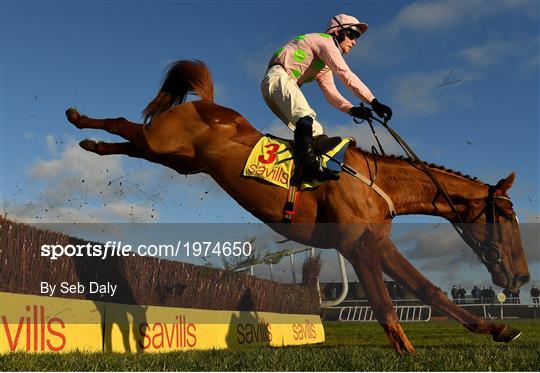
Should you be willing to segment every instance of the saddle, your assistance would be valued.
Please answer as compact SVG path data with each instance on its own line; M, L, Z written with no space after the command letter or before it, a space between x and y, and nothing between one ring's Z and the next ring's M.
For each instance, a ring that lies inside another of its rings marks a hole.
M329 137L323 134L314 138L314 150L317 155L321 156L332 150L332 149L336 147L342 142L342 138L338 136L333 137Z

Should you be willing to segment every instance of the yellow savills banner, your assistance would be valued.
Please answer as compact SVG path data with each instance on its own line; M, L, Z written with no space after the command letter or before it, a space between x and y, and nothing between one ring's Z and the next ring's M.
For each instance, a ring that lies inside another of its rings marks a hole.
M253 346L288 346L324 342L325 336L321 320L318 315L303 315L240 311L219 311L183 308L129 305L7 293L0 293L0 352L23 351L31 352L96 351L127 352L160 352L180 350L239 348Z
M6 293L0 292L0 353L15 351L40 352L54 352L79 350L92 351L102 351L102 330L101 325L104 314L103 303L97 303L89 301Z

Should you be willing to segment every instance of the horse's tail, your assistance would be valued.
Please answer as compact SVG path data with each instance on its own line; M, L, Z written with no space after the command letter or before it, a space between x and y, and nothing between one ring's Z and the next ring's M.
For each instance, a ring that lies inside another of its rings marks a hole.
M213 82L210 71L204 62L197 60L192 61L188 60L182 60L170 64L166 73L166 75L159 93L147 106L142 113L145 123L149 122L154 118L174 105L180 104L184 102L188 93L195 94L204 100L213 101L214 95Z

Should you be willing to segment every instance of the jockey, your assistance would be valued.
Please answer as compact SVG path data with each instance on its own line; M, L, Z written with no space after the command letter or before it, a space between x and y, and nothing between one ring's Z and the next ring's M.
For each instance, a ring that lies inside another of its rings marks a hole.
M359 37L368 29L368 25L349 15L340 14L332 18L325 33L313 33L300 35L275 52L270 61L268 69L261 85L261 90L266 103L274 113L278 117L294 132L295 147L307 178L325 180L338 180L339 176L333 171L323 168L313 149L313 137L324 134L323 126L317 120L315 111L309 105L300 88L303 84L316 80L327 101L339 110L359 119L368 119L371 110L363 107L355 107L339 93L334 83L334 74L351 90L353 94L366 103L370 103L373 110L380 118L391 119L392 110L378 101L367 86L351 71L342 56L350 52Z

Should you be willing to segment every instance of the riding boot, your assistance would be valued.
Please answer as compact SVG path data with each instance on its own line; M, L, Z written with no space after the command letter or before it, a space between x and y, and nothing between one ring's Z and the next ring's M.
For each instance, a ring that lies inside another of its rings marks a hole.
M313 146L314 141L312 133L313 118L306 116L299 119L296 124L296 128L294 133L295 149L297 153L297 157L302 166L302 180L311 180L316 179L321 181L328 180L339 180L339 175L335 172L326 168L323 168L319 157L317 157L314 151Z

